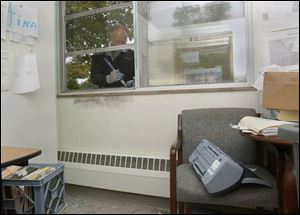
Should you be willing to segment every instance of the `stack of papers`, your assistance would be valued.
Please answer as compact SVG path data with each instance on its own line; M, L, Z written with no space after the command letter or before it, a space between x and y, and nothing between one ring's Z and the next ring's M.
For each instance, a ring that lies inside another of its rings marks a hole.
M233 128L241 130L246 133L251 133L256 135L271 136L278 136L278 127L284 124L296 124L291 122L276 120L268 119L256 117L248 116L244 116L240 121L238 125L231 125L232 127Z

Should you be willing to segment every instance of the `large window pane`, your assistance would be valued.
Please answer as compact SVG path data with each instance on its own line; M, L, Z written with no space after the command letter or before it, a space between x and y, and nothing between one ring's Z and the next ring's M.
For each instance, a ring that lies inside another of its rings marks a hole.
M147 37L148 81L140 83L143 87L154 86L189 84L204 84L221 83L244 82L247 80L247 64L246 57L247 53L246 38L246 28L243 2L196 2L148 2L146 5L147 28L145 30ZM159 14L164 14L164 16L159 16Z
M128 32L127 44L134 44L133 19L133 10L132 3L125 1L73 1L69 2L65 2L66 15L64 18L66 38L65 43L65 59L64 90L70 91L79 90L92 90L100 88L91 81L91 67L92 55L98 52L103 52L102 48L106 48L110 46L110 32L115 24L123 25L127 28ZM116 52L123 47L117 47Z
M127 27L128 31L128 43L133 43L133 14L132 7L125 8L91 15L77 18L66 21L66 51L70 52L73 51L92 49L99 48L107 47L109 43L110 39L110 32L113 25L117 23L122 24Z

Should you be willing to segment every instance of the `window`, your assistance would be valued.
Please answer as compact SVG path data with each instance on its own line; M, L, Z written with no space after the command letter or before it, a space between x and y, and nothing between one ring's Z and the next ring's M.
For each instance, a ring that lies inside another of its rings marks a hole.
M62 12L64 17L63 21L65 41L64 42L64 73L62 79L62 91L86 90L91 89L100 89L91 82L90 72L91 64L91 58L94 53L105 52L127 49L133 49L134 44L133 29L133 11L132 2L118 1L67 1L62 3ZM124 25L128 30L128 38L127 45L116 46L112 48L108 46L110 39L109 33L114 24L118 23Z
M247 53L245 12L244 11L244 2L227 2L223 1L217 2L197 1L181 2L178 1L174 2L150 2L146 4L147 22L147 29L145 29L148 43L147 48L148 67L145 68L148 74L148 80L144 80L142 86L184 85L191 84L205 84L222 83L247 82L247 64L246 59Z
M176 1L172 2L154 1L137 2L117 1L68 1L62 3L63 30L65 38L63 42L64 50L64 71L62 77L62 92L78 90L99 90L99 87L92 83L90 77L91 57L94 53L128 49L133 49L135 53L135 63L136 89L161 87L186 86L217 86L229 84L242 83L249 87L249 68L250 64L249 55L248 5L241 1ZM116 23L122 24L128 28L129 32L126 45L112 47L108 45L110 40L109 33L112 27Z

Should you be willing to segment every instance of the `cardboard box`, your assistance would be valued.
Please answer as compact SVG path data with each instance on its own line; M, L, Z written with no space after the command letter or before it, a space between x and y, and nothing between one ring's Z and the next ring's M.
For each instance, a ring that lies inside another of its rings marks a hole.
M299 72L265 72L264 76L263 95L263 107L267 109L288 110L299 111Z

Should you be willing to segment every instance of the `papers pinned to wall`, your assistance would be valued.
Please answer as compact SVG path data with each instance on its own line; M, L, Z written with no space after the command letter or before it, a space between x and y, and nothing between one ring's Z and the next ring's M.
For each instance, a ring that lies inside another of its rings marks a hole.
M10 40L16 42L24 44L33 46L34 44L34 38L30 36L27 36L25 35L12 32L10 32Z
M264 65L269 65L276 64L280 66L284 66L299 65L299 31L298 29L295 29L291 30L284 30L276 32L271 32L264 35L264 48L263 53L264 51Z
M10 40L16 42L28 45L34 45L34 39L38 37L38 25L37 10L10 2L9 1L7 8L7 30L10 31Z
M1 39L4 39L5 41L6 37L7 24L8 8L8 2L6 1L1 1Z
M1 1L1 39L7 39L7 31L9 31L8 35L10 40L19 43L33 46L36 38L38 37L38 17L37 10L35 9L24 6L12 1ZM36 56L32 54L24 55L15 55L12 64L12 72L10 78L8 71L8 53L2 50L1 51L1 91L3 91L11 89L12 93L19 94L31 92L36 90L40 88L39 77ZM11 77L11 81L9 80Z
M38 22L37 11L38 10L27 7L20 5L18 5L12 2L8 2L8 16L7 27L8 31L28 36L37 37L38 37Z
M1 92L9 90L9 83L10 83L8 71L8 52L1 50Z
M39 89L40 87L39 77L37 65L36 55L32 54L30 55L15 55L13 66L13 77L12 92L16 94L21 94L31 92Z

